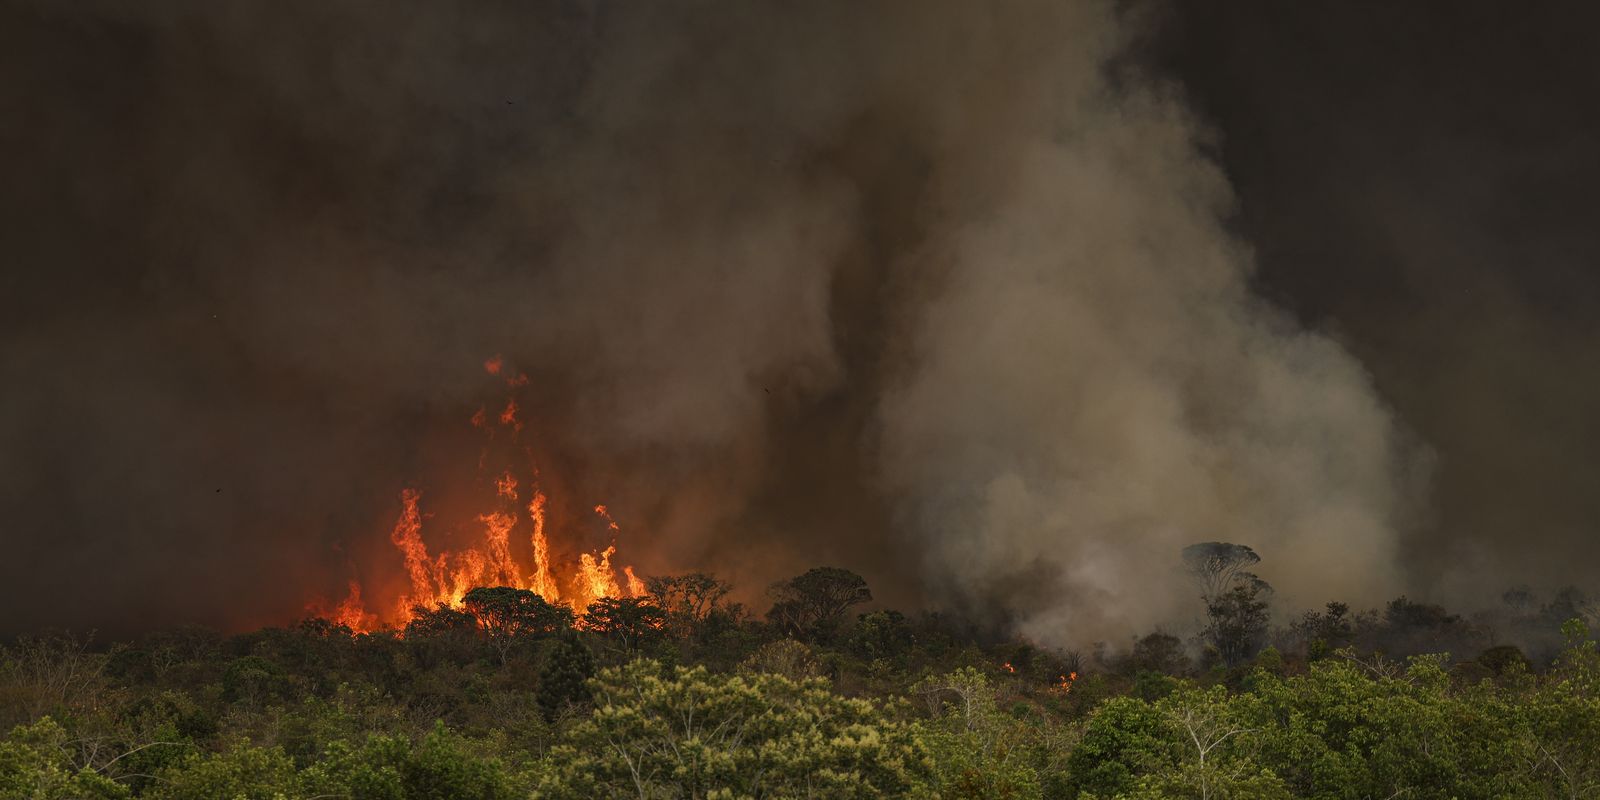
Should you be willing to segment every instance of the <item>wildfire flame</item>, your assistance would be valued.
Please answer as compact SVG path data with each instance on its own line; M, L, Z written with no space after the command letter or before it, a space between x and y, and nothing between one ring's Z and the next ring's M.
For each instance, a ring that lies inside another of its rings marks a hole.
M358 632L368 632L387 626L402 627L416 615L414 609L443 605L459 607L466 592L481 586L508 586L533 591L549 602L565 603L580 612L601 597L631 597L645 595L645 586L631 565L612 566L621 529L604 503L593 507L594 512L605 524L610 540L602 550L578 553L576 563L564 570L555 562L548 533L548 499L540 488L536 468L523 481L511 467L492 472L482 480L494 490L490 506L474 517L481 526L481 545L457 551L431 552L424 538L423 494L412 486L400 491L400 513L389 536L401 557L409 589L369 612L360 582L350 581L346 597L323 615ZM523 427L516 397L510 397L496 419L515 442ZM469 420L493 439L490 413L480 407ZM489 375L501 375L506 365L498 354L482 364ZM526 536L529 564L517 556L523 545L516 544L518 532ZM506 382L513 390L529 382L521 373ZM487 470L488 447L479 460L480 475ZM531 448L521 448L531 458ZM526 495L526 506L518 503Z

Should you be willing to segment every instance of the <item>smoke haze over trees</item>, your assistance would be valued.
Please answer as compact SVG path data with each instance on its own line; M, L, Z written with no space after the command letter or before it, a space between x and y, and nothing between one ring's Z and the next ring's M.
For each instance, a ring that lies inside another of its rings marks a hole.
M1499 39L1501 16L1470 8L1429 41L1437 73L1409 67L1429 12L1389 12L1369 34L1367 4L1290 20L1145 3L915 2L608 4L572 0L394 11L361 3L51 3L0 2L0 144L9 176L0 192L0 520L8 550L0 576L0 630L203 622L234 628L295 618L312 597L338 595L353 572L399 571L387 534L398 489L413 480L447 488L469 456L449 431L480 402L484 359L498 353L532 379L528 423L545 459L542 475L579 506L603 499L641 535L631 556L649 576L705 569L757 588L824 562L860 571L887 605L960 608L1054 645L1125 636L1194 612L1172 554L1213 538L1250 544L1285 608L1481 587L1508 554L1506 583L1576 581L1540 547L1581 544L1593 524L1592 379L1569 379L1595 352L1592 240L1575 234L1584 206L1498 203L1576 184L1530 153L1551 142L1528 134L1584 89L1561 38L1579 25L1538 13L1512 20L1559 78L1506 111L1477 96L1413 108L1439 81L1485 79L1523 50ZM1475 136L1441 136L1480 115L1526 122ZM1526 85L1510 77L1483 82L1495 99ZM1564 109L1565 130L1593 130L1590 117Z

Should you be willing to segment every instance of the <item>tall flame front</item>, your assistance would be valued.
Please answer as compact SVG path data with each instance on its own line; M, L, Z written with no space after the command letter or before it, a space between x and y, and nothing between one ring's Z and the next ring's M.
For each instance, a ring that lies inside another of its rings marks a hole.
M350 580L347 597L330 609L324 604L314 604L314 610L357 631L366 632L389 626L404 627L420 608L430 609L440 605L459 607L468 590L482 586L508 586L533 591L549 602L566 604L580 613L598 598L642 596L646 589L631 565L612 566L621 530L605 504L593 505L593 512L606 527L610 542L593 552L581 552L566 571L554 562L547 532L548 498L540 487L537 469L529 465L521 478L511 466L488 472L489 448L485 445L477 469L494 491L491 507L477 514L474 521L481 529L481 544L456 551L442 550L431 552L424 538L424 496L420 490L409 486L399 493L400 513L389 536L405 569L408 589L388 603L364 599L362 583ZM469 421L490 439L502 437L532 461L532 450L519 440L524 427L514 395L496 413L481 407ZM511 390L529 384L524 374L506 378L504 360L497 356L483 363L487 374L500 377ZM527 537L529 564L518 559L513 542L519 531Z

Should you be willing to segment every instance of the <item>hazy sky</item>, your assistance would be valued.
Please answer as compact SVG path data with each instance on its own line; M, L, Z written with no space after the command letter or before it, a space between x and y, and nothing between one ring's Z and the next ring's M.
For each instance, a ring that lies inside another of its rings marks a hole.
M493 353L530 375L526 415L558 513L606 501L625 528L624 552L646 572L715 569L750 590L822 562L859 569L887 603L963 608L1054 643L1117 636L1189 614L1167 576L1183 543L1226 538L1255 545L1285 607L1342 599L1368 606L1402 591L1457 604L1519 582L1584 582L1599 514L1600 360L1598 66L1588 41L1600 14L1579 4L946 2L706 3L497 2L404 13L379 3L63 3L0 1L0 248L0 631L61 624L117 630L189 621L233 626L284 622L354 578L380 585L399 569L386 535L404 485L447 499L472 469L459 429L496 388L480 366ZM590 546L596 532L574 520L559 533L567 549Z

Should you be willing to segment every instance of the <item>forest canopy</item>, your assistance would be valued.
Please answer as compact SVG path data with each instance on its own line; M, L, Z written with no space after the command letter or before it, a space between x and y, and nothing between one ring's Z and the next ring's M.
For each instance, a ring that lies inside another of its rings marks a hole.
M1271 587L1244 569L1260 561L1248 547L1208 542L1182 554L1196 581L1198 622L1189 636L1152 630L1120 648L1101 643L1084 652L1050 649L949 615L874 607L866 581L846 568L818 567L772 587L764 615L730 600L732 586L708 573L652 577L645 597L598 599L580 614L521 589L484 586L467 593L459 607L420 608L405 629L360 633L322 618L230 636L196 628L156 631L127 643L64 633L19 637L0 654L0 797L38 799L360 798L364 800L543 798L1115 798L1600 797L1600 652L1587 625L1590 603L1574 589L1543 598L1523 586L1505 593L1502 612L1470 618L1402 597L1368 612L1338 602L1270 626Z

